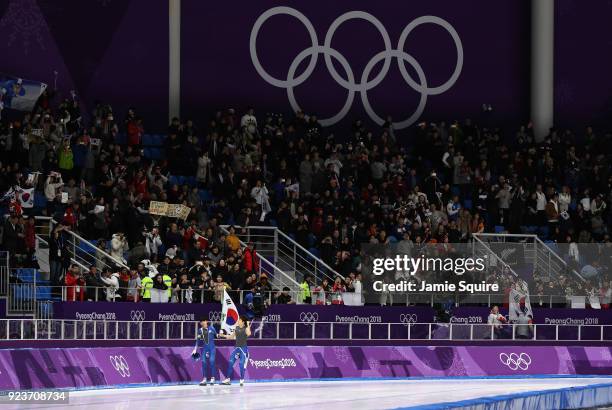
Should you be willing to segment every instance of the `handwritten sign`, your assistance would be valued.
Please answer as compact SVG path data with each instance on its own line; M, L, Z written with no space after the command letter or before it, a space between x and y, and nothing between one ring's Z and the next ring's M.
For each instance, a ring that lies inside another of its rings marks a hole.
M169 204L165 202L153 201L150 202L149 213L152 215L166 216L168 208Z

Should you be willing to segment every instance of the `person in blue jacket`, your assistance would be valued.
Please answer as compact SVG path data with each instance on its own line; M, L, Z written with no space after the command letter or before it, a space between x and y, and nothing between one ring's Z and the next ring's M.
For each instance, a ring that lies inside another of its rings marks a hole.
M197 332L196 339L196 343L192 353L192 356L196 357L198 353L197 351L198 347L201 347L202 374L203 379L200 383L200 386L207 386L207 364L210 364L210 385L213 385L215 380L214 374L215 370L215 353L216 349L215 344L215 338L218 337L218 333L215 327L205 318L200 320L200 327Z
M245 315L241 315L238 320L234 332L229 335L222 335L220 336L226 339L231 339L235 340L235 347L230 356L229 365L226 374L226 378L221 384L226 385L230 385L233 372L233 369L236 359L239 358L240 380L240 386L244 385L245 372L248 361L249 355L247 343L247 339L251 334L251 324Z

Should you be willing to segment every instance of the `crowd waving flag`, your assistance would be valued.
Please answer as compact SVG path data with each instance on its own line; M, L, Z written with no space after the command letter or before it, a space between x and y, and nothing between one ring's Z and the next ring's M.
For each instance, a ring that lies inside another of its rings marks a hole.
M18 187L16 191L17 196L20 203L21 207L26 208L33 208L34 204L34 188L24 188Z
M533 312L531 307L528 288L525 284L524 286L519 286L515 289L511 289L509 296L509 319L513 321L517 320L521 315L530 316L533 318Z
M12 109L22 111L32 111L38 99L47 87L45 83L30 80L26 80L12 76L0 73L0 99L3 109Z
M221 329L226 331L228 335L229 334L233 333L237 322L239 317L238 311L234 303L228 293L226 289L224 289L222 309L221 322Z

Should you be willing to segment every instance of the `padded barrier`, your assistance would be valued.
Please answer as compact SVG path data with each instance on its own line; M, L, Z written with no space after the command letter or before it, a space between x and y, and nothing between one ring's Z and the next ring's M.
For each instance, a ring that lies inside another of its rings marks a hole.
M405 407L400 410L439 410L446 409L493 410L552 409L581 409L599 407L612 403L612 383L608 384L598 384L543 391L537 391L499 396L492 398L482 398L453 402L440 403L432 405Z
M379 346L251 346L246 376L250 380L293 380L316 379L435 377L533 377L539 375L612 375L612 347L544 347L522 346L407 347ZM201 363L190 358L192 347L141 347L87 348L87 340L74 340L75 348L13 349L0 350L0 390L59 388L83 388L162 383L191 383L201 378ZM216 357L217 379L224 377L232 347L218 347Z

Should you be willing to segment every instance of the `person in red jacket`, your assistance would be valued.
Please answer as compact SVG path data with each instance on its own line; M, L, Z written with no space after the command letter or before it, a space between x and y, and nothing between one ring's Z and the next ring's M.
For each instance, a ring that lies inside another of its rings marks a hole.
M245 271L248 273L258 273L260 264L259 258L257 254L255 245L251 242L249 242L246 249L245 249L243 258Z
M26 249L29 255L32 255L35 251L36 243L35 220L34 216L30 216L25 223L24 229L25 241Z
M85 282L79 270L79 268L76 264L72 264L65 277L66 291L66 301L84 301L85 293Z
M129 146L137 147L141 144L141 140L144 130L142 124L142 120L139 118L133 118L127 121L127 138Z

